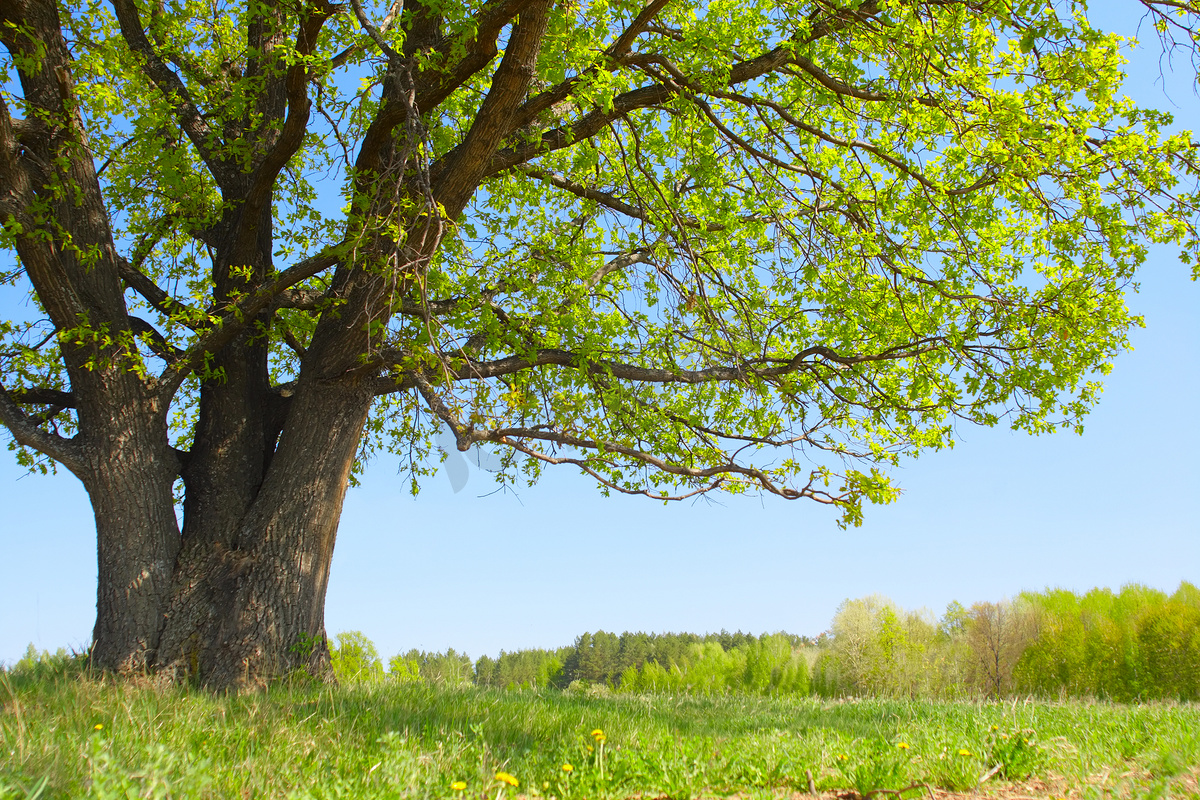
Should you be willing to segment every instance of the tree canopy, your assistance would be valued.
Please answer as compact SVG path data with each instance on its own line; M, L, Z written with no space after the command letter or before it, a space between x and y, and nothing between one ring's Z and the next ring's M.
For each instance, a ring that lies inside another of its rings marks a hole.
M105 666L193 670L212 683L251 683L287 665L325 663L322 598L343 495L354 469L381 447L401 453L414 483L436 467L432 437L449 429L459 448L494 447L503 459L502 481L532 480L549 464L577 467L604 489L670 499L713 490L762 492L838 505L847 524L896 493L883 468L904 456L949 445L958 421L1042 431L1079 425L1134 319L1123 299L1150 242L1177 242L1194 262L1194 143L1164 113L1137 107L1120 93L1123 38L1090 25L1084 4L982 0L758 2L457 0L393 3L12 0L0 10L0 245L17 257L5 280L35 298L36 318L2 322L0 416L25 464L59 462L82 479L96 509L101 572L95 657ZM1190 6L1130 0L1130 7L1191 47Z

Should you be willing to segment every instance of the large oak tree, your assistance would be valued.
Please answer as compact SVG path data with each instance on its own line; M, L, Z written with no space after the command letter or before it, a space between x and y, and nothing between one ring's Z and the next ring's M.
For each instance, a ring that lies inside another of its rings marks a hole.
M449 430L461 450L483 445L502 454L502 481L533 479L547 465L572 465L605 490L669 498L713 490L762 492L838 505L853 524L865 503L895 496L882 468L903 455L948 445L958 421L1042 431L1078 423L1132 323L1123 298L1150 239L1195 245L1189 221L1190 138L1159 133L1168 119L1120 97L1120 39L1089 26L1082 3L1011 0L428 0L340 5L317 0L5 0L0 5L0 225L14 268L3 277L36 300L34 317L2 323L0 416L25 464L58 463L83 481L96 513L100 582L92 661L103 668L189 675L213 687L255 686L288 669L326 670L323 601L343 498L354 471L381 446L402 453L414 483L436 466L432 437ZM1148 4L1163 30L1190 22L1171 7Z

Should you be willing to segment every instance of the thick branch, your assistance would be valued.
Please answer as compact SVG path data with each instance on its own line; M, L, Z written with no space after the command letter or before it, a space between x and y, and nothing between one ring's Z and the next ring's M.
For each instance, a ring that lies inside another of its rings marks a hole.
M251 176L250 189L246 197L247 218L254 218L261 207L270 200L278 175L299 149L303 142L309 119L311 104L307 89L310 77L309 58L316 48L320 30L333 12L333 8L322 0L317 0L315 9L302 16L292 63L286 74L287 114L278 138Z
M19 444L37 451L62 464L82 479L85 475L85 463L80 445L74 439L67 439L43 430L35 424L34 419L22 411L7 390L0 386L0 422L5 425Z
M447 366L447 376L453 380L461 381L497 378L541 366L557 366L585 371L590 374L643 383L671 383L698 384L712 382L744 382L749 379L771 379L818 367L840 371L859 364L910 359L935 350L944 343L939 337L929 337L870 354L845 355L825 346L817 345L806 348L787 361L781 358L750 358L741 365L713 367L697 370L655 368L602 359L590 359L580 354L558 349L541 349L531 357L513 356L482 362L467 358L451 359ZM412 383L403 379L409 374L405 373L399 378L385 377L377 379L374 389L378 395L413 387ZM384 355L381 365L398 365L404 362L406 353L392 352Z
M76 408L76 402L73 394L65 391L43 387L33 387L24 389L9 390L8 395L14 403L25 405L43 405L60 406L64 408Z
M417 108L426 111L434 109L492 60L498 52L497 41L501 30L536 0L490 0L480 11L474 39L465 46L466 55L449 71L432 70L430 74L422 74L417 77L415 104ZM462 45L456 40L444 40L435 49L442 57L447 57Z
M740 382L750 378L773 378L821 365L841 369L864 363L908 359L936 349L940 340L931 339L921 340L873 354L843 355L830 348L818 345L806 348L787 361L777 358L760 358L747 360L744 365L733 367L724 366L693 370L652 368L605 360L590 360L579 354L557 349L542 349L532 358L513 356L486 362L467 361L451 372L456 379L463 380L498 377L538 366L554 365L585 370L592 374L609 375L619 379L647 383L679 383L696 384L717 381Z
M434 196L444 207L449 218L456 218L478 186L486 169L489 157L512 129L514 112L527 92L535 73L537 59L547 27L551 0L535 0L522 13L511 34L505 54L492 79L491 86L462 143L438 160L430 170L435 177Z
M524 163L544 153L560 149L591 138L607 125L637 110L660 105L678 92L678 88L659 83L626 92L616 97L609 111L596 109L570 124L546 131L539 140L503 149L493 156L485 177L494 175L517 164ZM803 41L779 46L756 57L735 63L730 70L726 86L735 87L796 62L795 49L796 44L810 43L856 22L860 22L878 13L877 0L869 0L848 15L840 14L815 24ZM518 114L518 125L532 118L523 107ZM711 82L697 81L702 84Z
M170 69L156 51L146 35L134 0L111 0L123 36L130 48L141 59L145 73L172 105L176 119L216 180L224 188L232 188L237 176L237 168L221 156L216 132L205 121L185 85L175 72Z
M204 361L208 354L218 351L236 337L249 322L276 303L279 295L296 284L338 263L340 245L335 245L299 262L281 273L273 280L224 311L213 327L196 341L178 361L168 367L159 377L161 394L165 399L171 397L187 375Z

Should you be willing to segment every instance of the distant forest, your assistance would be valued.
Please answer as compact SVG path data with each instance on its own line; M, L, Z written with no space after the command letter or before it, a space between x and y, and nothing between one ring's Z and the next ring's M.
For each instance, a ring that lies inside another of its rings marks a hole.
M859 696L914 697L1095 697L1127 702L1152 699L1200 700L1200 590L1186 581L1171 595L1133 583L1118 592L1098 588L1081 595L1063 590L1024 593L1010 601L949 605L940 620L927 611L907 611L879 595L843 602L827 631L814 638L782 633L755 635L740 632L711 634L583 633L571 645L552 650L521 650L473 660L452 649L440 654L413 650L393 657L385 667L370 640L358 631L339 634L332 646L335 673L343 683L370 680L419 681L511 688L549 688L592 692L810 694L826 697Z

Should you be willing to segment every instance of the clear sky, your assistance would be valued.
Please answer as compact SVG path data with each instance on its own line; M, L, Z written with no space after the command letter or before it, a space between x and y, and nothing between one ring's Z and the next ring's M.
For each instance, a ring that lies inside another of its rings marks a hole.
M843 599L883 593L907 608L928 607L938 615L952 599L968 604L1052 586L1078 590L1136 582L1171 591L1182 581L1200 582L1200 290L1169 248L1152 250L1131 305L1147 324L1131 336L1135 350L1119 357L1083 436L1067 432L1037 438L1003 429L960 428L957 447L909 463L895 473L905 493L890 507L868 507L863 527L840 531L833 512L812 502L720 497L664 506L644 498L603 498L589 479L561 469L515 494L494 494L489 475L472 467L465 487L454 493L444 467L414 500L392 462L377 461L348 496L335 552L327 604L328 631L361 630L374 640L385 657L410 648L465 651L473 657L521 648L564 646L585 630L821 632ZM87 648L95 613L96 564L94 526L84 489L65 469L56 477L26 476L5 453L0 467L0 661L14 662L27 646ZM1200 105L1186 80L1174 80L1165 99L1154 56L1136 61L1128 92L1142 103L1175 111L1183 127L1196 126ZM1104 15L1135 3L1093 4ZM12 295L0 297L0 309L11 307Z

